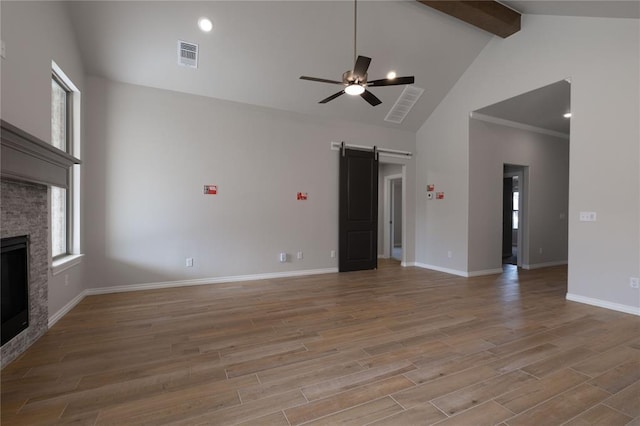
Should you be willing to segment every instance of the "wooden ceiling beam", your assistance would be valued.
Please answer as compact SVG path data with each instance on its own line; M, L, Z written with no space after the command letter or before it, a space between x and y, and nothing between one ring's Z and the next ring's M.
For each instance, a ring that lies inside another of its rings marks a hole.
M521 14L511 9L496 1L488 1L490 0L481 1L446 0L417 0L418 2L496 35L505 38L517 32L521 29Z

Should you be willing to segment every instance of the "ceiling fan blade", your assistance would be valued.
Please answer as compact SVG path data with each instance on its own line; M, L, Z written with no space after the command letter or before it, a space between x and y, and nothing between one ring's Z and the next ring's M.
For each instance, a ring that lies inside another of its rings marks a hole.
M343 90L341 91L336 93L318 102L319 103L324 104L344 94L346 92Z
M300 79L305 80L318 82L334 84L343 84L343 82L339 81L325 79L312 77L306 76L301 76Z
M387 86L400 85L413 84L415 80L414 76L409 76L405 77L399 77L392 79L383 79L375 80L367 82L367 86Z
M367 73L368 68L371 61L371 58L363 56L358 56L355 65L354 64L353 74L359 77L363 78Z
M379 99L369 91L365 90L360 96L373 106L379 105L383 102Z

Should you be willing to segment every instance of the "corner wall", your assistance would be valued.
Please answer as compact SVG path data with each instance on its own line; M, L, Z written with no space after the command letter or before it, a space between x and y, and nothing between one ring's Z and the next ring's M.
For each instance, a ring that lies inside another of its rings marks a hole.
M566 78L571 78L572 104L569 201L569 273L568 294L581 297L581 301L640 313L640 298L637 289L630 289L628 277L640 275L640 154L639 150L640 82L640 29L639 20L542 16L524 15L522 31L506 39L493 38L417 133L416 188L418 188L416 203L417 262L460 271L469 271L469 166L470 162L468 125L469 113L483 107ZM423 188L429 182L446 191L446 198L440 203L427 202ZM595 211L598 222L579 222L579 211ZM453 250L453 258L447 258L447 250Z

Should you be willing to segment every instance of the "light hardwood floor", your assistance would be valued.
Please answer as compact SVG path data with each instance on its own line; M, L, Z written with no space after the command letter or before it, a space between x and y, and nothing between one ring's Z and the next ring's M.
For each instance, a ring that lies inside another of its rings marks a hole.
M448 425L500 424L505 425L640 425L640 317L566 301L566 267L557 267L525 272L506 265L505 274L467 279L416 268L400 268L390 261L383 261L379 270L113 294L87 297L17 360L1 371L2 424L226 424L293 425L303 424Z

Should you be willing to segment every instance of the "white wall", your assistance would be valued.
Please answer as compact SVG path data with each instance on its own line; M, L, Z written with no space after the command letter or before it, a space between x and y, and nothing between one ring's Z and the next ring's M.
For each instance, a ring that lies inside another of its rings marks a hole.
M469 247L468 268L471 273L499 269L502 262L502 208L504 164L513 164L528 166L526 190L528 211L525 233L525 243L529 250L520 251L524 265L531 266L567 262L568 223L569 141L561 138L478 120L472 118L469 122L469 151L470 155L469 176Z
M45 141L51 141L51 61L54 60L64 71L79 89L83 88L84 71L67 11L67 4L58 2L48 1L39 2L3 1L1 11L1 36L6 48L6 58L2 59L2 119L24 130Z
M640 29L638 20L539 16L524 15L522 31L504 40L496 38L490 42L418 132L416 166L417 172L417 262L464 271L469 271L468 257L469 139L468 128L469 112L565 78L571 78L572 103L569 202L569 292L585 301L616 307L640 307L639 291L629 288L629 277L640 275L640 232L639 119ZM447 191L447 198L440 203L427 202L422 189L429 182ZM578 222L579 211L596 211L598 222ZM453 259L447 259L446 250L453 250Z
M1 10L1 37L6 47L6 58L1 60L1 109L2 119L45 141L51 141L51 82L52 60L56 62L82 93L84 88L84 74L83 65L67 13L67 5L59 2L2 1ZM49 316L54 314L83 291L84 280L83 265L80 264L54 277L50 273L48 286Z
M88 268L91 272L87 282L90 287L100 287L333 268L337 267L337 259L330 258L330 251L338 249L338 152L330 149L330 141L415 151L415 134L376 126L318 119L308 116L115 82L97 78L88 78L88 145L85 152ZM204 184L218 184L219 195L203 195ZM285 265L278 262L278 254L281 250L293 255ZM413 160L405 160L408 167L408 180L415 181ZM308 201L296 201L298 191L308 192ZM194 257L194 268L185 268L186 257ZM294 259L298 251L304 252L304 260Z

